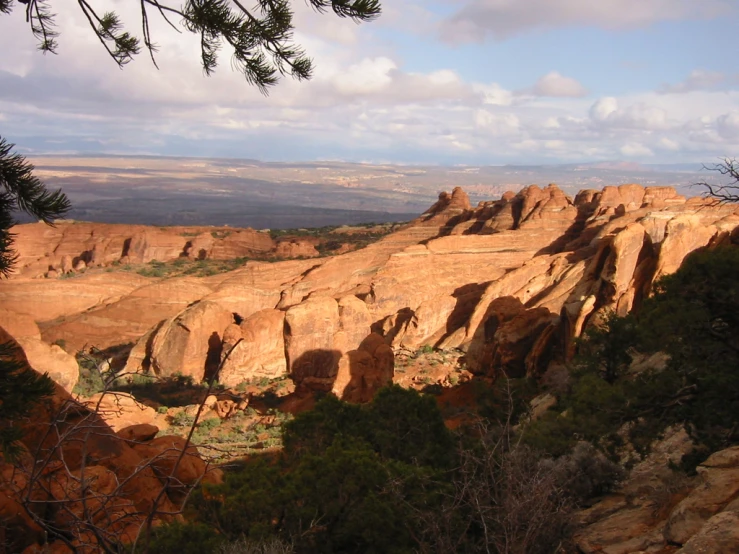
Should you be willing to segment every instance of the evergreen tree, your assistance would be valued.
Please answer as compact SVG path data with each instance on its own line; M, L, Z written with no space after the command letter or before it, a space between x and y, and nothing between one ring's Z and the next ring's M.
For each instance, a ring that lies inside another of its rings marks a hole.
M69 200L60 190L49 191L39 179L33 175L34 167L21 156L12 152L13 146L0 137L0 277L6 276L12 269L16 256L12 248L13 236L9 229L14 225L13 213L24 212L50 224L57 218L62 217L70 208ZM0 343L0 452L9 459L18 453L18 441L21 437L18 421L30 413L35 402L53 393L53 383L47 375L38 375L25 364L20 362L21 354L13 343Z
M54 220L64 216L70 208L70 202L61 190L49 191L45 186L33 173L34 167L23 156L12 152L14 145L7 142L4 138L0 137L0 276L6 276L12 268L16 256L12 249L13 236L9 229L15 224L13 214L17 212L24 212L48 224L52 224Z

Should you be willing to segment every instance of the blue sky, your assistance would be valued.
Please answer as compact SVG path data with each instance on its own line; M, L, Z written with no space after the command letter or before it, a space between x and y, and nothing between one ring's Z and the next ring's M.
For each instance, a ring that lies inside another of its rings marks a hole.
M300 0L296 4L296 38L314 59L317 68L312 82L282 81L266 99L231 71L225 49L216 76L206 78L199 67L197 38L175 33L159 22L154 25L155 41L161 45L158 71L143 54L121 71L106 56L73 0L57 0L53 4L61 37L58 55L40 55L19 7L0 19L0 133L25 153L117 153L254 158L283 161L324 159L375 162L464 164L555 163L620 160L648 163L705 162L739 153L739 64L736 60L735 30L739 27L739 2L728 0L385 0L380 20L362 25L313 12ZM132 31L138 30L138 2L113 0L93 5L120 12Z

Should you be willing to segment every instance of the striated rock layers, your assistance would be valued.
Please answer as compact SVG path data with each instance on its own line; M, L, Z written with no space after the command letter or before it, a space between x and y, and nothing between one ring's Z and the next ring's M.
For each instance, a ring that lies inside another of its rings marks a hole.
M628 478L618 490L577 514L576 523L579 528L573 536L579 552L586 554L627 554L635 552L675 552L685 554L736 552L739 539L739 446L715 452L696 468L697 476L689 479L670 469L670 463L679 464L681 457L692 450L692 442L684 429L668 429L664 439L654 444L649 456L634 467Z
M240 270L205 278L182 277L160 280L114 273L53 282L53 299L47 282L19 279L0 284L0 301L7 310L25 314L38 323L45 341L65 340L69 351L90 343L100 348L135 341L127 371L151 371L163 375L181 372L202 379L218 360L225 360L220 380L231 385L249 379L290 374L299 386L336 392L347 398L362 400L393 377L392 351L428 346L463 349L470 370L494 376L502 371L512 376L541 375L553 358L569 356L570 340L611 310L624 314L638 307L656 279L675 270L691 251L739 241L739 208L695 198L685 199L671 188L630 185L582 191L573 199L551 184L544 188L533 186L472 207L462 189L440 195L439 202L414 222L364 249L328 258L270 263L250 262Z
M138 225L107 224L70 221L60 221L53 227L41 223L17 225L11 229L15 239L14 247L18 254L15 270L15 276L34 278L46 276L52 277L83 270L89 267L105 267L115 263L126 264L138 264L156 261L164 262L183 258L193 260L223 260L248 257L278 256L282 258L313 257L320 255L311 242L297 238L274 241L268 233L248 229L199 227L169 227L163 228Z

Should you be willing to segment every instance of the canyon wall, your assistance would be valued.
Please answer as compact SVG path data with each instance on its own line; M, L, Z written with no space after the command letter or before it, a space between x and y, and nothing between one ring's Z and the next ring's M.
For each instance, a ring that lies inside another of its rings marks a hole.
M363 400L393 376L392 352L426 346L462 350L471 371L494 376L502 372L514 377L541 375L552 361L570 356L571 339L612 310L622 315L638 307L658 277L675 271L691 251L739 241L739 208L698 198L685 199L670 188L629 185L582 191L571 199L553 184L543 188L532 186L473 207L461 189L441 194L438 202L414 222L364 249L332 257L270 263L251 261L235 271L203 278L184 276L162 280L118 272L93 272L65 280L29 279L53 258L62 262L74 253L51 248L60 233L79 233L91 266L98 260L121 259L120 254L143 261L155 255L145 247L159 230L143 228L125 237L90 231L84 224L38 229L49 237L18 239L26 274L0 284L0 300L5 310L25 315L38 324L44 341L62 343L69 352L92 345L102 349L125 343L135 344L125 370L166 375L185 373L201 379L225 358L221 381L231 386L252 378L290 374L299 386L332 391L345 398ZM232 238L237 247L206 245L209 236L171 238L156 244L173 256L189 255L192 248L205 250L207 256L241 254L244 250L263 251L275 248L268 235L251 231Z

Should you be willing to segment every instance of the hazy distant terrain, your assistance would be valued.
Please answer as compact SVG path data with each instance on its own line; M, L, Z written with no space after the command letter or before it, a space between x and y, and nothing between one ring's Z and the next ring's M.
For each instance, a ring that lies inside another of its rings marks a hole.
M686 195L699 194L698 190L689 188L689 184L712 176L693 164L649 166L619 163L536 166L490 166L468 167L375 165L337 162L269 163L252 160L152 157L128 157L40 156L32 159L40 175L51 188L62 187L74 203L70 218L90 221L163 225L226 225L259 228L315 227L366 222L404 221L417 216L434 202L440 191L462 186L473 202L496 199L507 190L518 190L526 185L556 183L570 195L579 190L634 182L647 186L673 186Z

